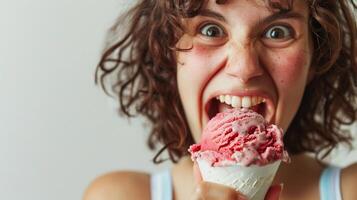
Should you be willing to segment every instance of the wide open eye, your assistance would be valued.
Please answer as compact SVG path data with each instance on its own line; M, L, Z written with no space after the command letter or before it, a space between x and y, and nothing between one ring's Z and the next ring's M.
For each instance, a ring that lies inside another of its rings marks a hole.
M293 32L290 27L285 26L281 25L276 25L271 27L265 32L264 37L268 39L279 40L284 40L289 39L293 37Z
M226 35L223 29L219 26L215 24L209 23L211 24L206 24L201 27L200 30L199 29L201 35L208 37L222 37Z

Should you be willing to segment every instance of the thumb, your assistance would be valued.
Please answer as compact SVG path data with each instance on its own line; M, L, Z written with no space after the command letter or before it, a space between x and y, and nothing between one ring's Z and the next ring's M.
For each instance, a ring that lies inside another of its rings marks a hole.
M283 187L283 184L279 184L281 185L274 185L270 187L265 197L265 200L279 200Z
M193 174L195 181L196 185L198 185L202 180L202 178L199 167L196 161L195 160L193 167Z

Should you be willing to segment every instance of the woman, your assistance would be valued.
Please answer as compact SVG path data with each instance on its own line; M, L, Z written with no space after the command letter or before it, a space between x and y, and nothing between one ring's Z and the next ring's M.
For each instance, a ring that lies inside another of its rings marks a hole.
M102 84L107 76L115 73L117 79L112 88L119 98L122 112L128 116L135 114L143 114L152 124L151 134L148 140L153 149L158 142L165 145L158 154L167 149L171 159L175 164L167 176L158 175L169 179L159 192L153 177L159 176L138 172L114 172L100 177L93 182L86 192L84 199L155 199L155 193L168 195L163 199L245 199L240 193L228 187L202 181L199 177L199 171L187 154L188 146L200 140L202 131L209 119L226 108L237 107L250 107L254 105L253 97L259 97L265 99L260 112L268 122L279 125L285 132L284 142L291 157L291 164L281 164L266 199L323 199L327 196L333 199L357 199L357 191L353 188L357 181L357 164L342 169L329 166L320 161L338 144L351 142L351 137L349 133L340 129L340 125L354 123L356 118L356 20L352 17L351 1L343 0L306 1L216 0L202 1L158 0L150 1L142 0L126 15L129 25L128 32L118 41L111 43L104 53L98 67L97 76ZM212 103L216 97L222 98L224 103ZM119 22L112 29L113 34L121 27ZM315 154L315 158L305 156L307 152ZM336 181L328 181L332 177L336 177ZM157 155L154 160L160 162ZM328 188L335 188L334 192Z

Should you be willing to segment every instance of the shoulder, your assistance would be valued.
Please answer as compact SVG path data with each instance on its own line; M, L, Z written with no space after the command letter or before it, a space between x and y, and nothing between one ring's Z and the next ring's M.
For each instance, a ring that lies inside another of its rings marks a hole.
M145 173L134 172L126 171L112 172L101 176L97 178L89 185L84 194L83 200L119 200L123 199L127 200L136 199L150 199L150 175Z
M357 199L357 192L356 188L357 182L357 163L355 163L351 165L346 167L347 168L342 169L341 174L341 190L343 198L344 199L348 200L350 199L352 200Z

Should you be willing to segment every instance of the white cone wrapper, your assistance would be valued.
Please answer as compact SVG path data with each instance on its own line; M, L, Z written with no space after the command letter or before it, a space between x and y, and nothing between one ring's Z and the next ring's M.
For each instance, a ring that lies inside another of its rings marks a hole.
M233 188L246 196L249 200L264 200L267 191L270 187L281 161L280 160L268 165L261 166L253 165L248 167L239 165L234 165L219 167L215 167L210 165L210 163L203 159L197 158L197 163L199 167L203 180L206 181L225 185Z

